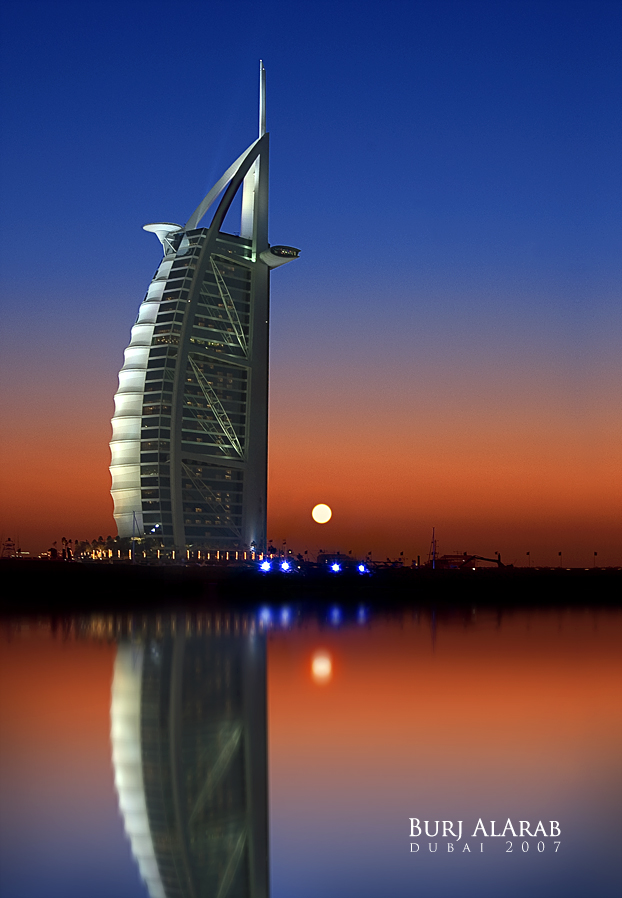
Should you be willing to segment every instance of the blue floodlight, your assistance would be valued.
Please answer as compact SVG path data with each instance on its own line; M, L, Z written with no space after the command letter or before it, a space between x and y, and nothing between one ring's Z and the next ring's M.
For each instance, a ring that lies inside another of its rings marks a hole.
M271 565L270 561L266 560L264 560L260 565L260 570L261 570L265 572L271 570Z
M287 561L283 561L280 566L282 571L287 572L291 569L291 564Z
M360 564L359 564L357 569L361 574L368 573L368 568L362 563Z
M336 562L331 565L331 570L334 572L340 572L341 570L341 566L337 563Z

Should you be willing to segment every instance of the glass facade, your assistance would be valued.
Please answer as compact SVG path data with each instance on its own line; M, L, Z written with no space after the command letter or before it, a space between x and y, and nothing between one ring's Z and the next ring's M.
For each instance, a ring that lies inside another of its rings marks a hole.
M165 543L174 544L170 469L173 398L176 382L181 398L181 418L179 455L184 544L209 549L243 549L243 502L249 428L249 390L251 381L252 259L251 241L229 235L219 235L206 264L198 265L208 234L207 228L186 231L182 255L177 252L159 300L147 362L140 432L141 507L144 532L161 535ZM179 356L183 330L188 351Z

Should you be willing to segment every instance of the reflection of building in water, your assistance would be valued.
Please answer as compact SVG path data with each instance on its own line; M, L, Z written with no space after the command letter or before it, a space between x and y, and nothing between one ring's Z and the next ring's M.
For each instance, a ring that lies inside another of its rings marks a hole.
M132 850L152 898L243 898L268 898L267 757L266 732L266 655L264 638L253 633L189 636L178 627L161 636L118 645L112 690L111 735L116 788Z

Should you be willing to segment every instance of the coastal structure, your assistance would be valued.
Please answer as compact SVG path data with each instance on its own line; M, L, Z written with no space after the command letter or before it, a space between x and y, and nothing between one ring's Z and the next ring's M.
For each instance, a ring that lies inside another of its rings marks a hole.
M166 547L264 552L266 543L269 296L270 270L298 257L297 248L268 244L269 137L265 124L265 69L260 63L259 136L220 178L183 226L168 222L145 225L145 230L156 233L165 252L139 310L119 378L112 423L111 466L114 515L120 537L156 536ZM240 189L242 198L240 234L229 234L221 230L228 210ZM201 227L202 219L214 208L210 226Z

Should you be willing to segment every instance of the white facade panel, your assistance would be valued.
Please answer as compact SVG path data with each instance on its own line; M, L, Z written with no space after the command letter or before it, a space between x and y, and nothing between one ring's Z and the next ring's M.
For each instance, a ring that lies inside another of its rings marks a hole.
M124 368L139 368L146 369L149 352L149 345L141 346L143 345L137 346L131 345L125 350L124 359L125 357Z
M122 416L140 416L142 412L143 398L143 393L118 392L114 397L115 405L115 417Z
M135 324L131 330L131 339L130 346L143 345L149 346L153 335L153 324L144 324Z
M140 488L125 488L121 489L115 489L111 490L115 507L115 514L122 515L131 515L135 508L140 507ZM130 535L133 528L130 527Z
M143 302L139 310L136 324L154 324L159 310L159 300L162 294L164 284L161 283L156 286L160 287L159 294L157 303L148 299Z
M139 464L140 458L140 441L135 440L125 441L111 442L110 445L112 458L111 465L111 470L118 465Z
M114 517L117 524L119 537L129 537L142 535L144 526L142 512L132 510L126 511L124 506L123 511L118 510L119 506L117 497L124 491L112 493L115 510ZM133 494L137 492L138 498L138 506L133 507L140 507L140 491L132 491Z
M112 426L113 432L112 441L140 440L141 417L132 418L128 417L112 418Z
M111 466L112 482L112 490L127 489L134 487L140 489L140 465L118 465L113 468Z
M170 274L171 268L175 257L170 257L162 260L160 265L154 278L158 280L162 279L166 280Z
M145 371L138 369L131 369L127 370L122 370L119 374L119 384L118 393L133 392L140 392L141 394L144 389L145 377Z

